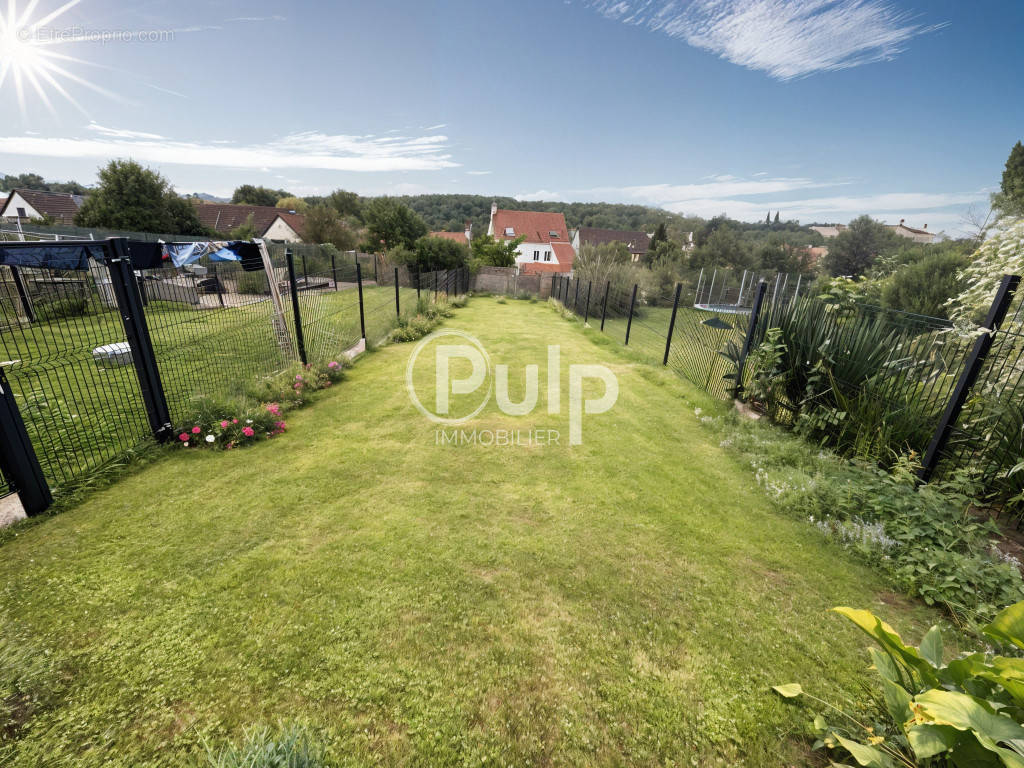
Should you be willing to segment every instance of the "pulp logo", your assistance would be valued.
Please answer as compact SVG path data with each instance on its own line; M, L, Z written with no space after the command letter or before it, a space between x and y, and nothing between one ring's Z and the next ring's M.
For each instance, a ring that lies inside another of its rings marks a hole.
M501 412L510 416L530 415L538 406L540 391L540 365L526 364L523 374L525 380L518 399L514 401L510 389L510 370L508 365L492 363L491 358L481 342L470 334L456 330L442 330L429 335L417 343L410 356L405 375L407 391L413 404L429 421L446 426L462 425L478 416L493 398ZM619 393L617 376L605 366L596 364L573 364L568 367L569 445L582 444L582 416L605 413L615 405ZM547 348L546 373L546 402L548 415L559 415L562 407L561 355L560 346L552 345ZM472 442L488 445L522 444L518 431L512 440L508 439L509 429L495 432L473 433ZM469 443L463 430L462 435L451 436L446 433L444 443ZM599 383L604 385L599 397L586 398L584 389L591 395ZM550 434L554 431L544 429L548 442L558 442Z

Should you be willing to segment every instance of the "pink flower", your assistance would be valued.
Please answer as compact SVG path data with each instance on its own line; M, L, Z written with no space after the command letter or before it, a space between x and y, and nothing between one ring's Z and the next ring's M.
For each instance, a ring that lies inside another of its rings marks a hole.
M221 420L220 425L222 429L226 429L230 423L226 420Z
M255 433L252 427L247 426L243 428L243 434L247 437L252 437Z
M275 427L280 430L283 431L287 428L286 422L282 421L279 421L275 422Z
M197 435L201 433L201 431L202 431L200 426L194 426L191 431L193 435L194 434Z
M300 382L304 379L303 378L301 375L296 375L295 380Z
M179 434L179 438L182 442L186 442L190 439L189 438L188 434L184 433Z
M235 443L233 442L228 442L225 447L227 450L231 450L235 447Z
M276 403L271 403L266 405L266 410L272 415L276 416L280 415L280 406Z
M296 382L294 386L295 389L297 390L301 390L302 386L302 383L300 382Z
M339 367L339 363L335 361L330 361L332 362L328 363L328 368L330 369L334 369Z
M235 419L232 419L232 423L234 424L238 424L239 422L237 418L233 418Z

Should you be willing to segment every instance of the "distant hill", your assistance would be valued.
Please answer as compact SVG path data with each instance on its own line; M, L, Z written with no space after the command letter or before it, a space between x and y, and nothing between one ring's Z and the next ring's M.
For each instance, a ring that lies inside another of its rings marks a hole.
M200 193L196 192L185 196L188 197L194 197L208 202L221 203L230 203L230 198L216 196L208 193Z
M427 194L402 196L395 198L421 215L432 231L462 231L466 220L472 220L474 233L485 232L488 226L492 201L504 209L562 212L569 228L590 227L653 232L659 223L665 222L671 233L689 232L700 226L704 220L674 214L664 210L645 206L607 203L572 203L537 201L519 201L511 197L456 194Z

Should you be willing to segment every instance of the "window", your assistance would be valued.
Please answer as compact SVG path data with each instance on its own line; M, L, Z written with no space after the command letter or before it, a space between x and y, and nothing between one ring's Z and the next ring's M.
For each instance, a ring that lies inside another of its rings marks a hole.
M559 231L555 230L550 230L549 232L549 236L553 238L557 238L560 236Z
M512 237L514 236L514 228L512 227L506 227L504 231L505 235L505 236Z
M17 208L17 214L19 218L27 218L26 209L22 207L18 207L20 208Z
M533 254L533 261L539 261L540 254L539 250L535 250Z
M552 252L549 250L545 252L545 256L544 261L549 262L551 261Z

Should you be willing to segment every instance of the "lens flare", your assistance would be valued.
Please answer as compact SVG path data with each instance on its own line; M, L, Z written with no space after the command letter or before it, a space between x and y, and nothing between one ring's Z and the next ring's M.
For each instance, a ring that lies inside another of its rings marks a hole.
M73 83L110 97L111 93L67 69L68 64L84 65L88 63L53 49L59 44L79 42L75 37L61 34L50 25L70 9L78 4L81 0L71 0L51 12L33 19L39 0L31 0L22 12L18 12L16 0L8 0L6 12L0 12L0 95L11 83L15 91L22 116L27 114L26 93L30 89L51 113L56 113L49 94L57 93L85 115L86 111L63 84Z

